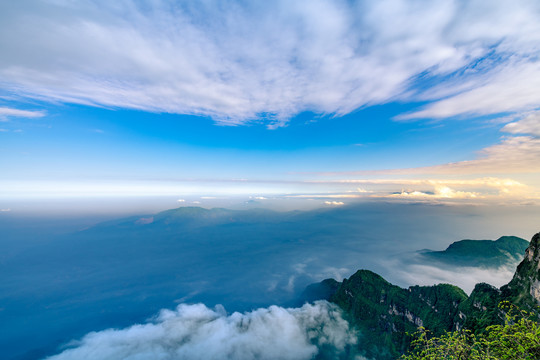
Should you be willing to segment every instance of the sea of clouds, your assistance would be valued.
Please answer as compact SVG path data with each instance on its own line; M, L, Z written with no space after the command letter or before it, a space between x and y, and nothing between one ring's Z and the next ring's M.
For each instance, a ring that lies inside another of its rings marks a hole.
M89 333L80 340L68 344L68 349L57 355L48 358L48 360L121 359L129 360L218 359L231 359L242 360L254 359L291 360L337 358L353 356L351 345L355 345L357 336L343 317L338 307L325 301L319 301L312 304L306 304L299 308L287 308L272 306L245 313L235 312L229 315L221 305L211 309L202 304L187 305L182 303L174 310L162 310L155 318L144 324L135 325L121 330L113 329Z

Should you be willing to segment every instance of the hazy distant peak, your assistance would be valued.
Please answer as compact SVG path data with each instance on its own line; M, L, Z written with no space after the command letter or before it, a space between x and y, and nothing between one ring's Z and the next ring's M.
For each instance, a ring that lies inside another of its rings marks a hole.
M503 236L496 240L463 240L452 243L444 251L422 251L421 254L424 258L434 261L442 262L449 265L466 266L494 267L507 266L515 266L522 257L525 250L529 244L527 240L514 236Z

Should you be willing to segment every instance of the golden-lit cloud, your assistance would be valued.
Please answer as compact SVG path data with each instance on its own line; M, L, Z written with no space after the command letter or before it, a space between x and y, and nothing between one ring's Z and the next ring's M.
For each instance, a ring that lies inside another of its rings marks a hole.
M296 195L296 197L327 198L331 199L350 198L399 198L428 200L432 199L441 200L460 199L479 200L539 198L529 186L510 178L484 177L486 178L464 179L409 179L405 178L395 179L350 179L319 181L311 181L329 186L354 187L357 189L346 192L327 194ZM357 184L363 184L359 189Z

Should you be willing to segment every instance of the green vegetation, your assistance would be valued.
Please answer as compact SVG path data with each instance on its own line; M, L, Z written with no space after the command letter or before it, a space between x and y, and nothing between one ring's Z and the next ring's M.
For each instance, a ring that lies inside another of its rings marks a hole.
M505 323L501 325L494 325L486 327L482 333L476 334L469 330L462 330L445 333L437 337L431 337L429 331L421 327L415 334L412 343L412 349L408 354L401 356L403 360L461 359L502 360L517 360L522 359L531 360L540 359L540 328L538 321L537 313L532 313L519 309L507 302L502 302L499 307L505 314Z
M493 286L485 283L481 283L476 285L473 291L467 300L461 305L460 310L462 314L466 314L465 321L459 324L458 328L465 328L475 333L481 332L487 327L491 325L500 324L504 324L504 319L498 308L498 305L501 301L501 291Z
M345 310L349 320L360 331L359 346L368 358L387 359L394 359L404 352L409 348L411 338L407 334L415 331L420 326L425 326L440 335L455 328L455 319L459 317L460 304L467 300L467 295L458 287L447 284L441 284L433 286L415 286L405 289L391 284L378 275L368 270L359 270L349 279L344 280L330 300Z

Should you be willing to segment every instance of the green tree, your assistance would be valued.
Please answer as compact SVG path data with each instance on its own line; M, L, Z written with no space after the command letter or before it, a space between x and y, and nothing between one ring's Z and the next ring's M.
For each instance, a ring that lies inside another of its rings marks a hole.
M495 325L487 327L483 332L477 335L468 330L448 332L438 337L432 337L427 329L421 328L413 335L414 339L411 344L411 351L400 358L404 360L433 360L437 359L464 360L468 359L477 360L535 360L540 359L540 327L538 323L538 313L532 313L521 310L507 302L503 302L498 306L505 315L505 325Z
M535 360L540 359L540 327L538 323L538 313L532 313L519 309L508 302L502 302L498 307L505 312L505 325L494 325L487 328L483 340L486 353L494 359L520 359Z

